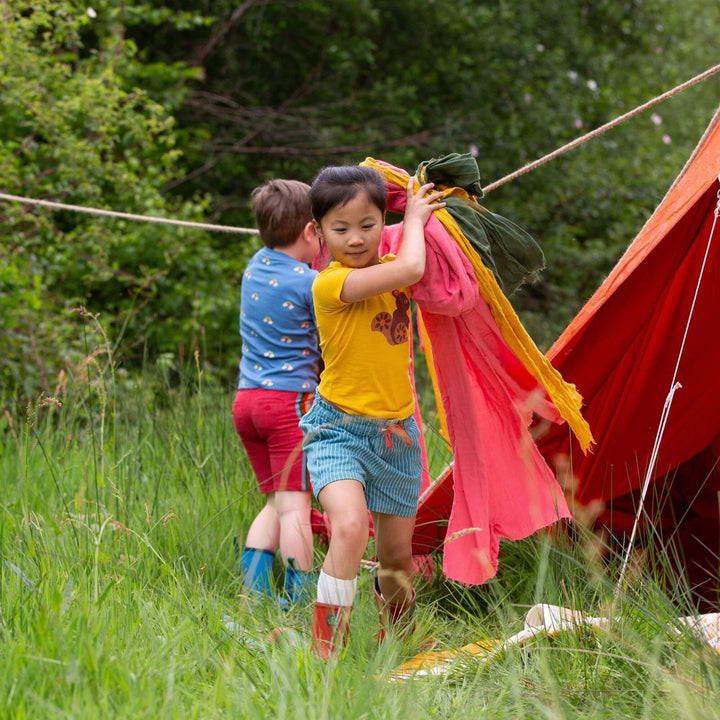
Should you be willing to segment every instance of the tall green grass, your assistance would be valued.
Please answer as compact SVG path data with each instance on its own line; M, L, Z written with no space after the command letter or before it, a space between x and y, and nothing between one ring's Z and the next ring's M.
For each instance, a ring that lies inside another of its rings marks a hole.
M85 363L63 381L62 404L44 396L28 407L25 419L4 415L0 459L0 718L405 718L409 717L568 718L720 718L720 656L679 626L676 619L692 611L683 584L661 590L643 563L633 566L622 593L615 597L613 561L597 560L590 537L577 540L550 534L503 546L499 576L482 587L466 588L442 581L438 571L432 584L418 583L418 634L404 643L391 639L378 649L370 573L361 571L349 645L341 662L322 664L301 648L262 642L273 628L286 625L306 635L310 624L309 608L294 608L286 614L273 601L251 601L243 596L233 548L233 536L244 531L262 502L230 421L232 391L207 382L195 357L185 369L166 356L138 380L125 377L112 363L112 352L95 334ZM391 671L420 650L421 637L433 636L441 650L484 639L502 639L520 631L527 608L542 601L613 618L608 630L581 629L498 653L489 661L468 660L444 675L391 683ZM225 615L246 631L231 634L222 623Z

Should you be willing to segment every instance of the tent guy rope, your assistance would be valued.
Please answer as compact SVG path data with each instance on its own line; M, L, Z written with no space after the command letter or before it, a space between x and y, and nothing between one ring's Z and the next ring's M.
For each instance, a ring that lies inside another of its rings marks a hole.
M37 205L54 209L66 210L104 216L144 222L159 223L205 230L245 234L259 234L257 229L245 228L178 220L174 219L128 213L62 203L0 193L0 199L25 204Z
M697 282L693 298L679 350L669 391L666 397L662 412L649 463L644 478L640 499L627 548L615 590L615 595L617 599L629 561L648 489L653 477L660 447L675 392L683 387L678 380L678 373L699 291L713 239L720 211L720 187L717 192L717 201L714 211L714 217ZM720 185L720 174L717 181Z
M484 187L483 191L487 193L516 178L575 148L610 129L688 88L720 72L720 63L708 69L702 73L679 85L605 124L581 136L550 153L524 166L502 178Z
M692 86L720 72L720 63L628 112L585 134L483 188L485 193L497 188L506 183L573 149L642 112ZM110 217L115 217L123 219L167 224L204 230L241 234L258 235L257 229L210 224L135 214L56 202L0 193L0 200Z

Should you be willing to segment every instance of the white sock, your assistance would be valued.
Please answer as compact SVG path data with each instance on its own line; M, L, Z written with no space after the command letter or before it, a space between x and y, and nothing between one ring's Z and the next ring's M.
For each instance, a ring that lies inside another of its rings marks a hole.
M352 607L357 585L357 577L350 580L341 579L330 576L321 570L318 581L317 590L317 601L323 604Z

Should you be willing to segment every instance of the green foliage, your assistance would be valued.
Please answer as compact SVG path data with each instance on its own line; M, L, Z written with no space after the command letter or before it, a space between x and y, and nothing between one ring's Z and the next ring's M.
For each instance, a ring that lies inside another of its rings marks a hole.
M132 42L124 41L112 17L104 29L73 2L4 4L0 34L0 166L3 170L3 190L10 194L146 215L202 220L207 202L201 197L178 200L162 195L162 187L178 175L179 157L170 105L162 106L131 81L140 75L168 87L177 82L177 66L143 68ZM243 258L221 259L203 235L156 224L127 222L4 202L0 207L0 326L3 330L0 376L6 400L12 392L23 398L56 385L61 375L85 356L71 309L82 305L107 319L110 339L121 362L184 346L188 356L206 331L220 337L234 317L235 298L215 292Z
M247 227L253 223L248 201L251 190L270 176L310 179L323 164L361 161L368 154L411 170L422 160L454 151L475 151L484 182L497 179L716 63L714 29L720 22L717 4L652 0L495 3L374 0L346 1L168 0L159 4L102 0L90 8L73 0L14 1L0 4L0 161L4 192L110 209ZM207 369L228 383L237 371L237 293L243 265L258 244L256 239L52 211L4 202L0 206L0 380L3 397L33 397L84 357L72 309L80 305L101 314L120 363L130 370L161 354L175 353L183 363L199 347ZM690 154L717 103L717 76L489 194L484 204L530 231L541 243L549 263L539 282L516 293L512 301L539 346L547 348L596 288L654 208Z
M181 44L183 55L202 71L178 117L191 173L171 187L181 193L212 186L213 206L221 222L238 223L244 220L237 201L268 176L284 175L309 180L324 163L357 162L370 154L412 171L421 160L455 151L476 151L483 179L495 180L610 120L716 63L713 31L720 21L720 9L698 0L681 4L663 0L591 3L530 0L520 3L394 1L235 3L218 0L204 4L217 22ZM515 296L514 302L539 345L546 349L603 279L652 211L691 152L717 104L716 77L528 175L489 194L487 207L516 221L541 241L549 266L538 283ZM177 33L169 26L161 30L163 42L139 24L132 31L137 43L162 61L176 60Z

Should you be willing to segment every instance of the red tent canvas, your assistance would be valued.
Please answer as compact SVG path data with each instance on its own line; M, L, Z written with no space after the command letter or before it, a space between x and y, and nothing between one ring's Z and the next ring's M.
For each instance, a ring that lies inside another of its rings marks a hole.
M654 526L673 531L679 523L685 546L685 562L696 586L717 575L719 546L720 436L720 221L715 228L708 252L718 198L720 163L720 110L684 170L616 267L548 352L549 359L568 381L575 383L585 400L584 413L598 442L594 452L585 456L573 444L566 428L553 427L537 444L551 464L563 453L569 457L575 482L574 502L604 501L607 511L599 518L617 534L630 529L674 373L681 386L674 394L652 477L654 484L647 496Z
M441 472L437 479L422 492L419 500L414 533L412 542L414 555L425 555L434 553L440 549L445 539L453 501L453 469L451 464Z

